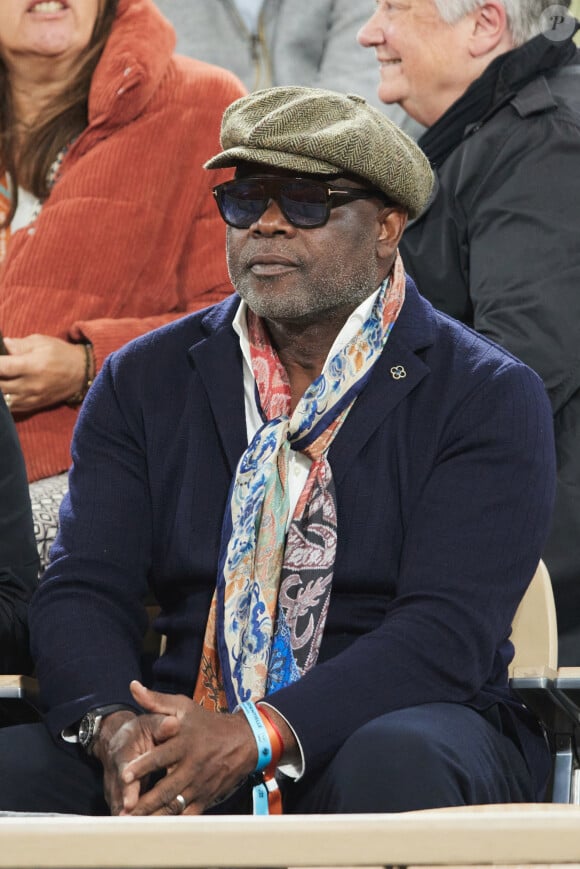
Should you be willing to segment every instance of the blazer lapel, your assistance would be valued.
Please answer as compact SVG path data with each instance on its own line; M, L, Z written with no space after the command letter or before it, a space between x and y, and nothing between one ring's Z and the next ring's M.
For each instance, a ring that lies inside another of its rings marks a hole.
M434 339L434 313L430 304L420 297L411 279L407 278L405 303L383 351L374 368L368 383L354 404L332 446L329 455L335 481L339 482L352 464L354 458L364 447L376 430L399 403L404 400L424 377L429 374L430 369L417 354L418 350L430 345Z
M232 319L239 300L235 298L234 303L227 303L219 309L213 309L204 321L204 327L209 328L210 333L206 339L196 344L188 351L194 367L202 382L216 422L216 426L232 473L234 472L240 457L247 446L242 359L238 339L231 326Z

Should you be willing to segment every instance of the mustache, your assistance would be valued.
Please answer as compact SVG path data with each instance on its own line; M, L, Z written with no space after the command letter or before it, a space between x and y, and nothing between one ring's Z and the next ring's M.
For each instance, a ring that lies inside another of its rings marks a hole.
M302 257L298 256L295 249L290 245L283 242L275 242L263 241L254 243L250 242L244 246L243 252L234 252L228 246L228 256L234 256L238 268L244 269L251 267L253 263L264 259L286 261L294 266L302 266L303 262Z

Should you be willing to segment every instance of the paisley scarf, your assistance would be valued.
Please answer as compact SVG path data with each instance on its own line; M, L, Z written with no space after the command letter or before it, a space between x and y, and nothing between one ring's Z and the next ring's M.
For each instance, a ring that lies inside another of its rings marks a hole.
M330 600L337 539L336 497L331 468L327 457L330 446L358 395L364 388L388 338L404 300L405 274L399 255L390 277L383 281L369 317L346 345L326 361L322 373L310 384L291 414L289 381L261 319L248 310L248 327L257 398L264 422L241 457L233 481L223 526L216 588L211 605L194 697L202 706L215 711L233 711L241 701L256 701L297 680L316 663ZM289 524L288 470L291 450L302 452L311 460L308 476Z

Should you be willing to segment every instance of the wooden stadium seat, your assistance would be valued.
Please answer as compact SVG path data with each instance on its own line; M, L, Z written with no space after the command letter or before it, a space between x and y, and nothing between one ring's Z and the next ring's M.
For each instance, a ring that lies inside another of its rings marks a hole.
M509 670L511 688L543 724L553 755L553 769L550 795L552 802L580 804L580 766L578 758L576 733L580 711L580 669L566 667L558 671L557 660L558 637L555 605L549 572L541 560L538 568L514 618L512 637L516 652Z

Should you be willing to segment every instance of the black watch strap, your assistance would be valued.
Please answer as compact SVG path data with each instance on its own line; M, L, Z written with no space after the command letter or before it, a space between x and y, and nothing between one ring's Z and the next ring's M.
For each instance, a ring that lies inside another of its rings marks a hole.
M71 738L63 737L68 741L77 742L90 755L92 751L95 741L100 730L102 720L107 716L115 712L126 710L137 714L137 710L126 704L110 704L104 706L95 708L89 711L82 717L76 730L76 734Z
M102 719L107 715L111 715L115 712L122 712L124 709L128 712L134 712L137 716L137 711L134 706L130 706L126 703L109 703L109 706L99 706L95 709L91 709L91 712L95 715L100 715Z
M133 713L137 714L137 710L133 707L126 704L110 704L105 706L94 708L96 709L91 710L94 714L99 716L102 718L115 712L124 710L133 712Z

